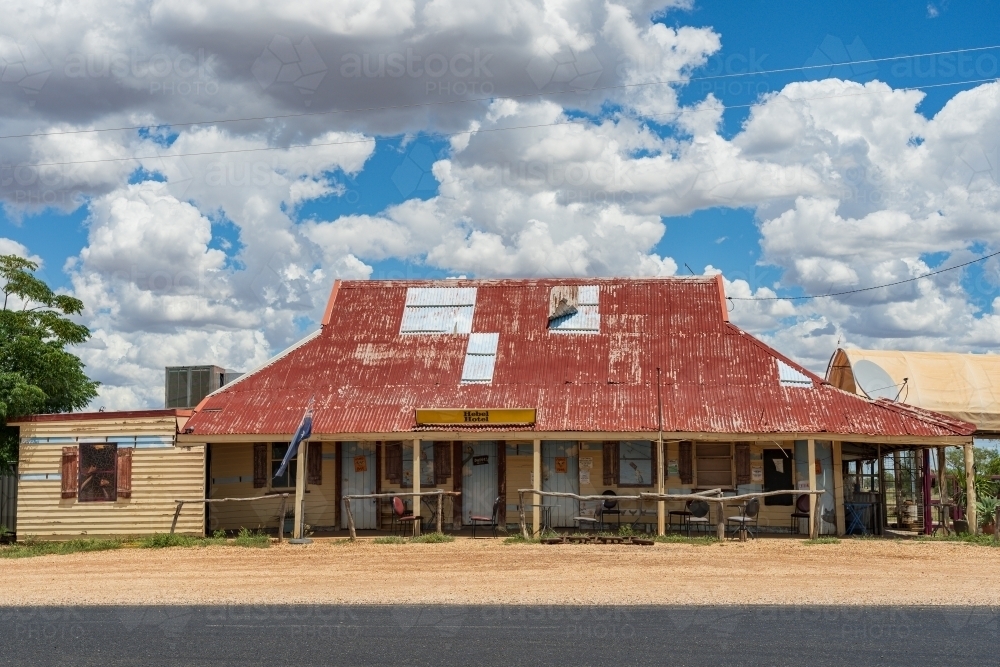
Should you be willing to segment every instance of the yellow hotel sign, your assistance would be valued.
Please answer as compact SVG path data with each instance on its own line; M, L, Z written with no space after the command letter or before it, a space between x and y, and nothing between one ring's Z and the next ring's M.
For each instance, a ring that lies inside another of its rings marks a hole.
M534 424L536 409L480 409L458 408L456 409L416 409L416 424L423 425L472 424Z

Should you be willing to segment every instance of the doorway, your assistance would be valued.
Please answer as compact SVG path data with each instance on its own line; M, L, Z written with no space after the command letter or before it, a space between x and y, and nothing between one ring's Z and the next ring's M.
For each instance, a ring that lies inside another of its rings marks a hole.
M498 494L498 469L497 442L493 441L464 443L462 450L461 473L463 477L462 484L462 521L464 525L471 525L471 515L484 516L491 516L494 502Z
M578 442L574 441L543 441L542 446L542 491L579 494ZM551 515L552 527L574 527L574 517L580 516L579 501L571 498L551 497L544 497L543 505L552 506Z
M375 452L376 444L372 442L343 442L341 446L342 456L341 462L343 495L355 495L374 494L376 490L376 477ZM375 499L353 500L351 507L357 529L375 529L377 525L377 503ZM347 516L343 501L341 498L341 528L347 529Z

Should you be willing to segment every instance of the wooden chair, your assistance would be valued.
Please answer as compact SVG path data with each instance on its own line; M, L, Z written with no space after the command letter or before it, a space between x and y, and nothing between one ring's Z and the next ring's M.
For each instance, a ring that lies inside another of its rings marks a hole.
M790 532L798 534L798 520L803 519L810 520L809 505L809 495L800 495L796 498L795 505L795 509L790 516L791 519Z
M477 526L490 527L494 538L498 537L497 533L498 521L498 513L501 497L498 496L493 505L491 517L471 515L470 518L472 529L472 538L476 539L476 530Z
M400 536L405 536L405 526L408 522L411 527L411 536L415 535L415 522L420 519L411 512L407 513L402 499L397 496L392 498L392 507L393 511L392 518L392 531L395 535L398 526Z

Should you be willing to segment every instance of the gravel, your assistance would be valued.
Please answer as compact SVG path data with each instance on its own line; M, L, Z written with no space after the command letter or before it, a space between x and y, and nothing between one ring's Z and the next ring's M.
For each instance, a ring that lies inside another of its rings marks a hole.
M890 540L846 540L833 544L806 544L796 539L772 539L704 545L660 544L653 546L504 544L499 540L458 539L454 543L387 545L319 539L307 546L275 545L268 549L225 547L134 549L0 561L0 605L61 604L250 604L317 603L342 604L448 603L461 604L677 604L1000 605L1000 588L991 585L991 575L1000 569L1000 549L957 543Z

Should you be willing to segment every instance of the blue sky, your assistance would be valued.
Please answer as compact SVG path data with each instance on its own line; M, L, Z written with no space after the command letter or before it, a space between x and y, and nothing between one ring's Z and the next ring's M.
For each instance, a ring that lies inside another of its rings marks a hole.
M450 276L665 275L722 271L729 295L766 300L738 302L734 320L818 371L838 344L971 351L1000 351L1000 263L995 260L857 298L788 302L767 299L868 287L904 280L983 256L1000 247L1000 107L997 83L1000 43L1000 2L692 2L681 0L572 0L546 16L539 3L488 3L469 13L458 0L381 0L374 14L346 2L328 15L305 17L276 2L235 15L188 0L129 7L99 0L101 11L47 17L28 4L0 29L6 75L0 85L0 135L145 126L153 128L0 140L0 246L42 258L44 280L83 299L95 340L83 357L106 386L101 401L124 408L155 404L162 365L200 362L250 368L315 326L334 278L438 278ZM404 53L425 69L394 78L375 66ZM72 161L39 186L31 165ZM870 63L860 61L957 50L962 53ZM185 126L178 121L227 118L264 119ZM359 74L342 67L353 59L373 65ZM79 164L90 159L131 156L142 160ZM930 85L919 104L904 89ZM44 209L39 198L67 204Z

